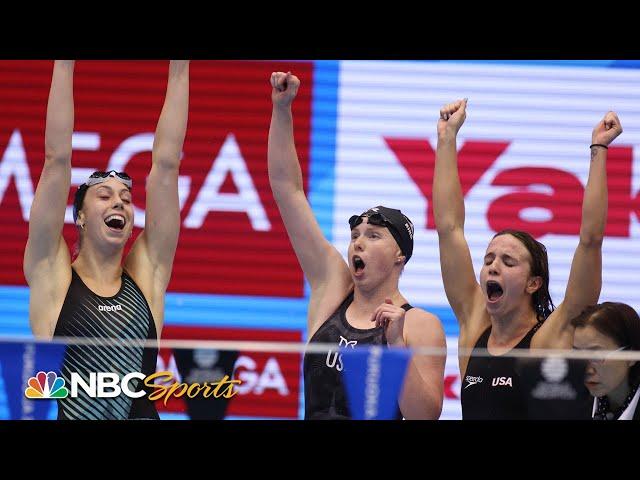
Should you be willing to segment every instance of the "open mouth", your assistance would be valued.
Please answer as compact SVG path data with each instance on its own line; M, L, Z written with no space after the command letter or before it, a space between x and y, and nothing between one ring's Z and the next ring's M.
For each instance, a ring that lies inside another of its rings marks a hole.
M117 230L123 230L126 224L126 221L124 217L120 215L110 215L104 220L105 224L111 228Z
M363 260L358 256L356 255L357 256L353 256L352 261L353 267L354 265L355 273L357 274L361 273L364 269L365 268L365 264Z
M490 301L495 301L499 299L503 294L503 290L501 286L498 282L494 281L488 281L486 286L487 290L487 296Z

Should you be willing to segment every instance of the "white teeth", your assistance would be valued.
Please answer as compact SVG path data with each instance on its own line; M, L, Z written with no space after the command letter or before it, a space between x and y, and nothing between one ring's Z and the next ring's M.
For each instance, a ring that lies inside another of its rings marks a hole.
M117 219L123 222L124 224L125 220L124 217L120 215L111 215L105 219L105 222L107 222L113 219Z

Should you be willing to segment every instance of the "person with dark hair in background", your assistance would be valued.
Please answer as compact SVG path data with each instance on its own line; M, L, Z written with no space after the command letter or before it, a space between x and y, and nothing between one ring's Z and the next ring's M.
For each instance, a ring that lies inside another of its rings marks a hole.
M607 358L602 357L588 362L585 374L585 385L594 398L592 415L595 420L640 420L640 409L638 405L640 394L640 362ZM588 308L570 322L575 329L574 349L594 351L640 351L640 316L631 306L621 303L605 302Z
M568 349L573 346L573 329L570 319L576 316L587 306L597 302L601 288L601 251L607 214L606 160L608 145L623 131L615 112L608 112L593 130L589 175L583 199L580 238L573 259L563 302L555 309L549 293L549 272L546 248L528 233L514 230L504 230L495 235L487 248L478 284L476 279L469 249L464 233L465 211L457 164L456 137L466 117L467 100L465 99L443 106L437 126L438 139L433 186L434 217L439 238L441 268L446 295L460 325L459 342L459 365L462 379L461 396L463 419L521 419L527 417L527 410L521 383L515 368L515 359L506 355L513 349L541 348ZM488 350L489 356L474 355L475 349ZM463 350L472 350L471 356Z
M372 344L405 347L446 347L444 332L438 317L419 308L413 308L399 290L399 278L413 251L413 224L400 210L379 206L350 217L351 240L348 250L348 264L324 236L306 198L294 141L291 105L300 85L299 79L290 73L273 72L271 78L273 108L268 143L268 165L270 185L292 245L311 289L308 313L308 337L310 342L334 343L336 347ZM304 360L305 419L352 419L341 374L343 366L337 351L324 354L306 353ZM397 418L416 419L438 419L442 409L445 356L413 355L410 361L398 402Z
M158 348L144 348L145 341L159 338L163 323L165 294L170 278L179 234L178 173L187 124L189 88L189 61L170 61L165 101L156 128L152 154L152 165L146 184L145 228L135 241L123 264L123 252L133 230L132 179L124 172L95 172L77 189L74 200L74 219L79 235L79 253L73 263L62 233L71 177L72 136L74 125L73 79L75 61L55 61L47 109L45 140L45 162L30 212L29 235L24 256L24 273L30 288L30 324L35 337L47 339L54 337L102 339L112 342L89 341L90 345L71 344L67 347L62 367L62 376L69 386L71 373L76 373L88 384L90 374L97 372L114 372L121 378L130 372L155 373ZM160 418L148 396L133 399L123 394L113 398L92 398L80 388L77 396L58 400L58 419L97 419ZM130 381L130 390L140 390L140 379Z

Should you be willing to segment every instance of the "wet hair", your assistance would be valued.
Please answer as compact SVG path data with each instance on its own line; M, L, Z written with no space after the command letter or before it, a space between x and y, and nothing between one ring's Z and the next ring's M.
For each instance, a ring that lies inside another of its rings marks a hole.
M72 260L75 260L79 254L82 242L82 235L80 231L80 227L76 224L79 213L82 208L86 193L89 187L85 184L81 184L77 189L74 195L73 208L73 219L77 229L78 229L78 238L74 244L72 250Z
M610 338L614 341L621 347L626 347L627 350L640 350L640 318L637 312L627 304L614 302L604 302L600 304L589 306L582 311L578 316L571 320L571 324L577 328L581 328L591 326L600 333ZM629 370L629 382L632 386L640 383L640 362L636 362Z
M536 314L538 322L542 323L556 308L551 298L549 291L549 266L546 248L542 243L537 241L528 233L523 231L510 229L505 229L495 234L493 238L507 234L511 235L519 240L525 247L531 255L531 275L541 277L542 281L541 287L532 294L532 306Z
M76 222L77 218L79 212L82 208L86 193L89 187L84 183L79 186L74 195L73 210L74 223Z

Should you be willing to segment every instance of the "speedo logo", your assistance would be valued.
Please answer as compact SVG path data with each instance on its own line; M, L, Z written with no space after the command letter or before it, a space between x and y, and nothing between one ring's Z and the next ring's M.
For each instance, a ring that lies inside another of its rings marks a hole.
M120 311L122 310L122 306L118 304L118 305L109 306L101 305L98 306L99 311Z
M465 389L469 387L470 386L480 383L482 383L483 379L483 378L478 376L476 377L470 376L466 376L465 381L469 383L464 387Z

